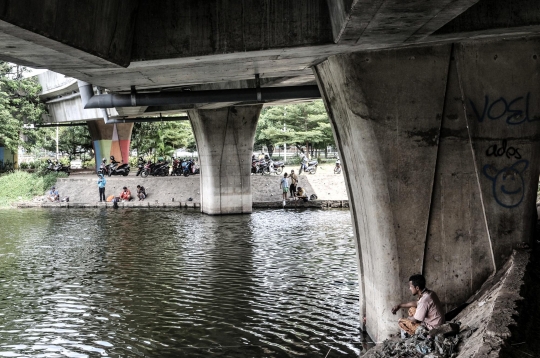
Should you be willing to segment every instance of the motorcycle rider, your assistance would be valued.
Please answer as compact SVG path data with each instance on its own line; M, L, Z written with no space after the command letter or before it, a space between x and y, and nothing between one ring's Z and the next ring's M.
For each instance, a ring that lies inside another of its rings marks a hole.
M259 168L259 161L254 153L252 156L252 161L251 172L252 174L256 174L258 172Z
M100 202L105 201L106 201L105 193L105 189L106 181L103 174L100 173L98 176L99 178L97 183L98 185L99 192Z
M309 159L306 154L302 152L301 155L301 165L299 171L299 176L302 172L303 169L305 171L308 167L308 163Z
M101 163L100 166L100 171L103 175L104 174L107 172L106 163L106 158L103 158Z
M336 174L340 174L341 172L341 166L340 159L338 156L335 164L334 173Z

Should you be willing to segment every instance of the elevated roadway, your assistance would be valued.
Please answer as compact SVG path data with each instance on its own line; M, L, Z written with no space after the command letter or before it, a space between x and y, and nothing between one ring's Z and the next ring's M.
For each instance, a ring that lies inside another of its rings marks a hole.
M510 256L512 249L530 240L534 219L540 154L539 59L540 2L533 0L345 0L161 1L129 0L78 1L46 0L41 2L6 0L0 2L0 59L54 71L81 81L77 87L87 110L105 108L116 111L115 118L136 118L142 115L187 111L195 133L201 160L201 211L211 214L251 213L252 198L249 169L254 132L262 105L309 100L320 95L325 102L342 159L356 237L361 293L361 309L371 336L379 341L396 331L396 317L390 313L391 305L408 299L407 280L410 274L423 272L448 309L464 301Z

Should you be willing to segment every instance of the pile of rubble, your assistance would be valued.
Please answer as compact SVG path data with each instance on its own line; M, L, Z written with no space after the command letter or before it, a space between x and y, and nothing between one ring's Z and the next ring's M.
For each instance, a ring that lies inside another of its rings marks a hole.
M461 327L460 322L456 323L447 323L439 327L429 331L423 326L419 327L413 336L404 339L394 338L390 340L385 340L383 344L367 352L364 358L385 358L389 357L404 358L453 358L457 357L457 349L458 345L472 335L475 330L465 326Z

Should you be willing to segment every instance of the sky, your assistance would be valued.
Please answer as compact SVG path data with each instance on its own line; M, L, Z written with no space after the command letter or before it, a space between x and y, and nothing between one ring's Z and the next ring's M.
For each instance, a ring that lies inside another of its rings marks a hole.
M29 67L25 67L30 71L23 73L23 77L25 78L34 76L46 71L48 70L44 69L36 69Z

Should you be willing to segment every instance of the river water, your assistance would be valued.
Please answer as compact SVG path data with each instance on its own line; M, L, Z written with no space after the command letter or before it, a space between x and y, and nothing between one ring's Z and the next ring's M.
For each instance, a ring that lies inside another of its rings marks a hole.
M43 357L285 357L294 356L327 357L360 356L364 344L359 325L357 267L350 214L347 210L257 211L251 215L209 216L192 211L129 209L59 209L0 210L0 357L38 356Z

